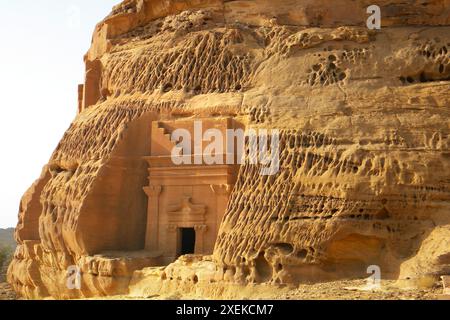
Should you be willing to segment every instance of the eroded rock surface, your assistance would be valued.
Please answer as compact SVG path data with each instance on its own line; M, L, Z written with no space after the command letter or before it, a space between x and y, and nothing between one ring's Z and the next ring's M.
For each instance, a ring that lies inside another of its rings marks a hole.
M367 8L372 1L261 0L249 1L195 0L128 0L115 7L110 15L96 27L91 48L86 56L86 83L80 87L79 114L66 133L39 178L22 198L16 235L19 245L8 273L9 282L20 295L29 298L75 298L128 293L130 281L138 281L143 268L160 263L154 253L144 251L148 202L142 188L148 184L145 157L150 154L151 121L232 118L247 128L279 129L281 133L280 172L272 176L260 176L258 167L247 161L241 166L211 259L194 262L197 267L184 272L180 261L156 274L162 286L177 288L179 280L191 288L212 282L245 285L249 283L293 284L365 276L369 265L378 265L384 278L397 279L448 274L450 266L450 152L449 148L450 76L450 1L378 1L382 15L382 30L371 31L366 28ZM74 265L82 270L82 285L80 291L67 288L67 268Z

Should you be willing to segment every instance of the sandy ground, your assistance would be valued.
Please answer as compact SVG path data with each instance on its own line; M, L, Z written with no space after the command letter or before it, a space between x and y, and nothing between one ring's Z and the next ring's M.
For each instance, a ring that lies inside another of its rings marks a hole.
M0 283L0 300L16 300L17 298L14 292L9 285L10 284L4 283Z
M352 280L350 281L341 281L308 285L302 285L288 293L277 297L277 299L308 300L330 300L328 299L339 300L433 300L445 298L441 295L443 290L441 285L437 284L431 288L425 289L399 288L398 284L394 281L382 281L381 286L377 288L368 287L365 280Z
M270 299L285 300L450 300L450 296L442 295L442 284L436 283L433 287L426 289L400 288L396 282L392 281L383 281L379 289L368 288L365 280L348 280L344 281L340 281L308 285L301 285L297 288L294 288L282 294L277 294L275 289L274 294ZM198 300L202 297L173 294L175 295L157 295L150 297L146 297L114 296L106 298L96 298L92 300L183 300L187 299L192 300ZM0 283L0 300L13 300L17 298L7 283Z
M408 287L400 288L398 282L392 281L382 281L380 287L376 289L367 286L367 280L347 280L343 281L339 281L307 285L301 285L286 291L284 289L282 294L277 294L277 290L270 290L274 293L269 297L265 296L264 299L288 300L450 300L450 295L442 295L443 289L441 283L437 283L426 289L419 289ZM190 300L203 299L198 296L180 295L174 294L172 295L165 295L139 298L126 296L115 296L107 298L114 300L146 299L155 300Z

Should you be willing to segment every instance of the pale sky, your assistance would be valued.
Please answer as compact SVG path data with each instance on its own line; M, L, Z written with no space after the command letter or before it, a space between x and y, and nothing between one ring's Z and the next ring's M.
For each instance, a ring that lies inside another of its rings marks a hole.
M77 106L77 85L83 82L84 73L83 56L88 50L95 24L105 17L120 0L0 0L0 105L1 109L0 142L1 157L0 164L0 228L16 226L20 197L40 174L42 168L48 161L58 142L76 114Z

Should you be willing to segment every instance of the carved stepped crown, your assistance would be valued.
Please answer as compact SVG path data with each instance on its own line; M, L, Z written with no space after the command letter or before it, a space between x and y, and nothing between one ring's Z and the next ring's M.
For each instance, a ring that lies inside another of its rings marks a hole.
M172 138L172 132L164 126L162 122L158 121L154 121L152 124L152 141L151 152L152 156L170 156L172 153L182 155L183 153L183 149L177 146L179 141L174 141Z

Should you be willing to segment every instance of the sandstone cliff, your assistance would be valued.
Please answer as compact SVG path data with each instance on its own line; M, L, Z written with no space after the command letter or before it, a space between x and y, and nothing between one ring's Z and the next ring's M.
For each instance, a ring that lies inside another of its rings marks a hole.
M248 128L275 128L281 130L281 168L279 174L270 177L258 175L258 167L247 162L242 165L228 204L212 257L180 261L153 275L161 289L182 286L187 290L206 284L232 283L242 285L253 283L289 284L364 276L369 265L379 265L385 278L400 279L450 273L450 125L450 0L410 1L378 0L382 15L382 29L370 31L366 26L368 1L267 0L241 1L205 0L125 0L96 27L91 48L85 57L86 81L80 89L79 114L66 133L39 178L25 194L21 203L16 238L19 244L8 274L9 281L17 292L28 298L74 298L127 293L133 276L133 285L146 273L141 269L159 264L154 254L144 251L147 199L142 189L147 183L147 168L143 157L150 155L151 121L231 118ZM67 267L77 265L82 271L83 287L79 290L69 290L66 285Z

